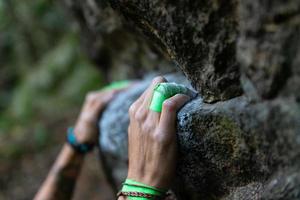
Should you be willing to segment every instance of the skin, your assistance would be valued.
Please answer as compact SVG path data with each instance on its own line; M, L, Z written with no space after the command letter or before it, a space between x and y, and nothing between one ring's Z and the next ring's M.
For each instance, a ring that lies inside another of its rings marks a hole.
M130 118L130 124L128 129L129 147L129 163L128 178L153 186L160 188L168 189L175 171L177 151L176 122L177 110L185 104L189 100L188 96L180 94L174 96L163 102L162 113L155 112L148 109L151 102L154 87L158 84L166 81L162 76L154 79L151 85L137 101L133 103L129 110Z
M83 163L84 159L84 155L80 154L75 151L67 144L65 144L62 149L58 157L50 171L46 179L39 190L34 199L37 200L50 200L71 199L76 182L76 181L79 176ZM83 106L74 129L74 133L79 143L96 143L98 136L98 132L96 124L99 116L105 107L107 103L111 100L118 91L114 89L113 91L99 92L92 92L87 95Z
M187 95L178 94L166 100L163 105L162 113L155 112L148 109L151 101L154 87L159 83L167 81L162 77L156 77L144 93L131 106L129 110L130 120L130 124L128 128L128 144L129 162L127 178L149 185L159 188L168 189L175 174L175 169L177 158L176 123L176 119L177 111L190 99ZM34 200L66 199L70 199L85 156L77 154L69 145L65 145L63 149L44 183L37 194ZM100 114L103 110L105 106L113 97L117 91L112 91L108 92L99 92L88 94L81 113L75 127L75 132L76 136L80 142L97 142L98 134L96 123ZM118 200L123 200L127 197L119 197Z

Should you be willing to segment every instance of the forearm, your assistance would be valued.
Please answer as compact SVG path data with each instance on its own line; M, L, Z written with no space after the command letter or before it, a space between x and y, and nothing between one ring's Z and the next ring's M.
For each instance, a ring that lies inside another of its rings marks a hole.
M80 154L76 153L68 144L65 144L59 156L51 170L47 178L40 189L35 198L35 200L46 200L59 199L57 200L64 199L71 199L76 182L77 179L80 173L84 157Z

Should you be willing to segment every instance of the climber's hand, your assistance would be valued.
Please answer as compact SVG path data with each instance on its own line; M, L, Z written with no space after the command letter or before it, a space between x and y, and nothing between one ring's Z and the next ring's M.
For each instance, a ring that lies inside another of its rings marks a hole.
M154 87L159 83L167 81L162 77L155 78L150 86L138 100L132 104L129 111L130 117L130 124L128 130L129 152L129 161L128 178L153 186L166 189L171 185L171 180L174 175L176 164L177 149L176 132L176 111L185 104L190 99L187 95L178 94L165 101L163 105L162 114L148 109L150 104Z
M77 122L75 126L74 132L79 143L94 143L97 141L98 135L97 123L99 116L107 104L115 95L119 90L111 90L107 91L97 91L88 93L87 95L80 114L78 118Z

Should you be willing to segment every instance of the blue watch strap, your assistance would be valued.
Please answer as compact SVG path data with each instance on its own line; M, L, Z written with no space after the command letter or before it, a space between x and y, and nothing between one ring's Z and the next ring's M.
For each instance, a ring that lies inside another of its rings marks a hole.
M78 142L74 133L74 129L73 127L69 127L67 133L67 140L68 144L72 146L75 151L79 153L84 154L89 152L93 149L94 145L92 144L86 143L82 144L78 143Z

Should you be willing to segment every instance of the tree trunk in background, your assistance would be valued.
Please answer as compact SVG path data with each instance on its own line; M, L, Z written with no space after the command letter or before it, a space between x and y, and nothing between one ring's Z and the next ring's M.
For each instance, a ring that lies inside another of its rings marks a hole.
M69 0L68 3L73 11L84 13L81 17L81 26L98 33L101 28L105 31L111 30L105 25L114 20L119 24L122 19L122 31L97 34L92 37L84 34L84 38L88 37L92 41L104 41L98 49L104 45L107 49L118 49L119 51L110 50L109 59L117 65L122 66L142 57L149 69L154 69L157 63L161 65L169 62L148 46L149 42L156 45L161 51L170 57L183 72L193 87L199 92L201 97L190 102L178 113L178 136L181 156L173 189L179 199L300 199L300 49L300 0L255 0L201 1L179 0L175 1L159 0L107 0L116 12L94 0L83 1ZM123 178L126 167L126 144L128 120L127 108L147 85L147 79L141 85L124 93L109 105L100 122L102 150L105 154L106 163L112 167L112 176L118 185ZM131 46L132 42L137 46L145 46L144 51L124 51ZM113 42L108 42L107 38L118 39L125 49L119 49ZM174 81L187 84L185 80L176 75ZM130 40L124 40L123 30L127 33ZM127 31L130 27L137 30L131 33ZM148 39L140 39L142 34ZM137 38L143 42L136 42ZM155 56L155 61L151 60Z

